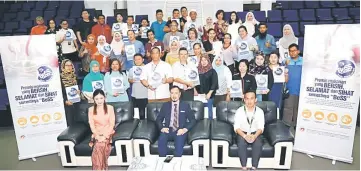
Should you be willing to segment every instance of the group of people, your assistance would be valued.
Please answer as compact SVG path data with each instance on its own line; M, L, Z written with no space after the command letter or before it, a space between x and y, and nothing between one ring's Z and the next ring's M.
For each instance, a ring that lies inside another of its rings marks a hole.
M148 103L157 102L167 102L168 109L162 110L156 121L160 123L170 114L172 119L178 119L179 108L184 108L188 112L188 107L178 101L190 101L201 99L208 108L208 118L213 120L213 108L221 101L244 101L247 106L236 111L236 118L240 119L234 124L240 150L245 150L250 143L262 149L261 141L258 137L263 131L264 121L260 115L264 113L254 105L256 101L274 101L280 109L284 100L283 121L292 127L296 124L303 58L299 55L298 40L294 34L291 26L287 24L283 29L283 36L277 43L272 35L267 33L267 24L258 22L252 12L248 12L243 24L235 12L231 13L229 21L224 21L224 10L218 10L216 14L217 21L213 22L211 17L207 18L207 24L203 26L197 18L197 11L193 10L188 11L186 7L179 9L174 9L172 17L167 21L163 21L163 10L156 10L157 21L152 22L150 28L148 19L142 19L140 26L134 24L134 16L128 16L124 24L122 14L116 14L117 21L111 27L105 23L104 15L99 15L96 22L90 20L88 11L82 10L82 19L73 30L69 28L67 20L62 20L58 29L54 20L49 20L46 27L41 16L36 18L37 26L33 27L31 34L55 34L61 62L61 73L64 101L68 125L72 125L74 114L77 110L77 104L67 99L66 88L71 86L80 85L73 62L82 61L82 73L85 77L82 83L82 90L77 92L83 99L95 105L89 111L89 121L95 142L102 142L93 150L94 156L93 169L105 169L104 164L94 164L100 160L99 154L109 155L111 136L115 131L111 129L114 125L114 110L105 102L124 102L131 101L139 110L139 119L145 119L145 108ZM159 145L166 147L167 138L165 134L175 136L185 135L192 126L193 118L187 114L190 124L186 127L182 127L178 120L172 121L161 130ZM256 119L257 127L250 126L252 130L244 130L248 116L252 117L252 113L257 114ZM235 95L231 93L234 80L241 80L241 95ZM284 72L284 81L275 81L274 74L281 67L286 68ZM177 156L181 155L185 138L178 139L180 145L176 147ZM260 82L256 79L260 77L266 78L267 86L259 89ZM245 168L246 156L240 154L242 167ZM259 160L255 159L252 163L253 169L257 168ZM160 148L159 154L166 154L165 148ZM106 153L97 152L97 149L106 149ZM259 154L254 153L256 159Z

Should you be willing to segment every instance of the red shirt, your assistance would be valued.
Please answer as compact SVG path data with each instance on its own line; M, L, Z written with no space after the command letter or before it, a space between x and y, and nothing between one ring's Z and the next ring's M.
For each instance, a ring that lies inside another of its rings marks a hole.
M30 36L31 35L43 35L47 29L47 26L43 25L36 25L38 26L34 26L31 30Z
M91 34L95 35L96 41L99 35L104 35L106 38L106 42L110 44L112 40L111 29L111 27L109 25L105 24L102 25L98 23L99 24L94 25L92 28Z

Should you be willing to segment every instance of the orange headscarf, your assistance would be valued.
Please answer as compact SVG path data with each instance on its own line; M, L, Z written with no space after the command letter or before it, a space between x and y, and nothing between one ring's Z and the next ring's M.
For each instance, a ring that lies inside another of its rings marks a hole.
M95 35L91 34L90 33L87 37L87 43L84 44L84 47L89 51L91 56L95 54L98 50L96 46L96 39ZM91 38L93 38L94 41L91 45L88 40Z

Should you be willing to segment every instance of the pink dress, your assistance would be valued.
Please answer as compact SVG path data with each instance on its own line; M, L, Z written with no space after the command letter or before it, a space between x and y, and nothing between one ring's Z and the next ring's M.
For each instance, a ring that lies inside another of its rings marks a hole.
M90 107L88 117L89 115L89 122L92 132L92 137L89 146L92 147L92 154L91 158L92 162L92 169L95 170L108 170L108 159L110 155L111 151L112 136L114 133L115 116L113 107L109 106L108 105L108 109L107 114L104 114L104 112L97 112L97 116L93 114L93 108L91 108Z

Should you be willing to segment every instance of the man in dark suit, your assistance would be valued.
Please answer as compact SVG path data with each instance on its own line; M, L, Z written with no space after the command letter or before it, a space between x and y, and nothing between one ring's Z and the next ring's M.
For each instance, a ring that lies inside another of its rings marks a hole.
M161 133L158 142L158 151L160 157L165 157L167 154L167 145L169 140L174 140L175 144L175 152L174 157L181 157L183 152L184 143L185 143L188 131L194 126L195 122L195 117L191 110L189 104L180 101L181 92L179 87L174 86L170 89L172 102L168 102L164 103L158 115L156 120L157 124L160 129Z

